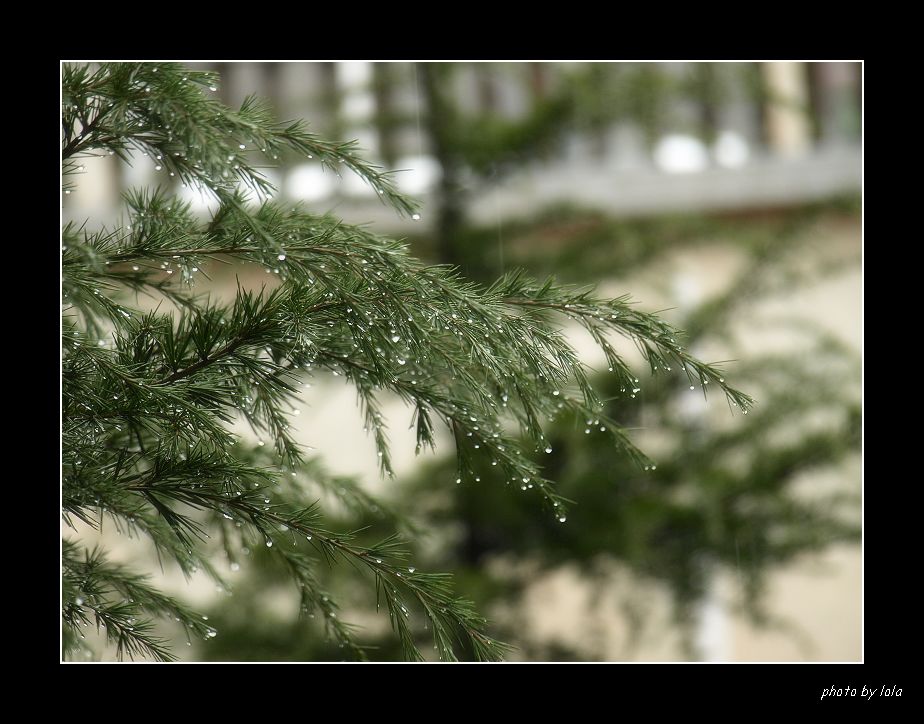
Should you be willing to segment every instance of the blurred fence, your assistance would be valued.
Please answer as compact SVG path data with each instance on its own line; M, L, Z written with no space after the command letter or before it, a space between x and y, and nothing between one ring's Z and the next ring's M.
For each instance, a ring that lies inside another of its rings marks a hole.
M542 111L544 102L568 90L573 120L553 142L517 164L488 194L474 177L469 184L472 220L523 215L546 203L570 202L624 214L736 208L796 203L860 189L861 64L857 63L779 63L457 63L445 74L443 91L466 117L525 122ZM408 169L398 175L399 186L427 202L443 171L419 64L414 63L258 63L190 64L222 73L219 93L224 101L235 106L253 92L272 100L281 118L304 118L323 136L341 140L356 139L367 155L389 168ZM325 173L317 163L301 163L293 167L267 170L286 198L336 207L345 219L398 224L359 179ZM67 202L84 207L110 206L124 187L157 182L154 164L139 162L128 170L109 160L94 189ZM187 190L194 203L206 203Z

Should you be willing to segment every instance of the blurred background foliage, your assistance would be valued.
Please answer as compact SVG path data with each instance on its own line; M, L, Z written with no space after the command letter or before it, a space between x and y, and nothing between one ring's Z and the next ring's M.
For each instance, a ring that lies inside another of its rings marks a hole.
M656 470L641 471L598 435L592 419L577 428L561 421L549 427L548 475L559 483L562 494L576 502L564 527L543 516L536 500L492 479L489 466L476 471L483 483L447 485L456 476L454 455L423 465L418 474L398 481L393 508L411 512L413 524L426 535L412 557L430 570L450 570L481 609L500 618L499 637L518 646L518 657L536 660L593 660L602 652L532 638L516 614L530 583L558 566L575 565L583 585L601 590L621 573L612 562L669 590L673 616L686 658L701 658L695 642L699 609L720 570L734 575L738 606L757 625L791 629L761 606L766 575L781 565L834 544L859 541L859 486L805 491L805 480L813 471L836 469L861 446L860 363L855 351L819 326L786 318L780 322L798 337L797 349L753 355L731 367L736 380L760 400L754 415L725 420L684 405L685 386L680 378L656 375L637 396L617 387L603 371L595 381L608 403L605 412L629 428L658 431L645 450L656 454ZM725 238L748 257L724 291L684 311L677 319L692 349L732 340L735 314L764 298L816 280L858 259L825 260L805 268L803 242L817 224L858 214L856 198L845 198L762 215L759 219L688 216L622 222L571 209L548 211L532 223L506 229L512 247L518 235L561 233L560 248L525 246L509 263L577 282L625 276L676 251ZM261 560L225 604L210 612L223 635L200 652L211 659L302 660L341 658L335 650L294 615L254 624L256 614L285 578ZM495 229L466 228L462 247L489 280L497 241ZM644 629L646 599L629 594L618 613L632 621L628 631ZM397 654L386 629L373 640L373 657L392 661ZM343 526L367 526L370 541L383 533L374 520L344 517ZM633 636L626 636L625 656L633 657ZM370 611L358 620L374 622ZM361 607L362 591L352 600Z
M653 600L666 599L669 623L678 633L672 658L715 659L708 617L739 612L759 627L775 627L798 640L805 658L832 658L811 648L811 634L764 605L767 580L774 571L811 553L859 542L860 358L856 343L833 330L824 310L806 316L785 302L860 267L860 64L618 63L200 64L223 73L225 102L238 103L251 91L273 98L282 117L308 116L316 130L334 139L358 138L384 166L417 168L417 191L425 200L422 224L387 222L427 261L458 265L465 275L486 284L513 267L642 299L648 309L663 301L668 320L688 332L684 345L705 359L733 359L727 373L759 402L751 417L730 413L711 395L709 407L674 374L638 368L638 389L622 389L608 378L605 363L595 359L608 414L635 431L639 445L659 462L653 470L640 471L595 433L599 422L549 423L548 474L575 503L564 526L541 514L535 498L480 471L481 482L455 484L455 458L449 448L380 489L384 501L372 517L340 505L342 529L364 527L368 541L381 538L394 516L418 543L411 558L423 569L454 572L458 588L496 623L496 636L518 647L513 658L527 660L636 659L649 630L665 625ZM297 595L268 552L255 549L236 575L231 596L218 596L207 615L220 636L189 651L190 658L209 660L339 660L344 654L325 638L322 623L300 617ZM372 659L400 659L385 617L370 607L364 585L338 568L330 568L322 583L343 604L343 618L362 626ZM330 206L352 222L374 217L373 207L341 183L326 195L309 191L296 170L281 184L284 196ZM581 635L564 636L532 624L543 603L536 586L556 576L581 595L549 615L578 618ZM851 329L859 329L859 300L848 301ZM367 487L368 481L334 477L332 485Z

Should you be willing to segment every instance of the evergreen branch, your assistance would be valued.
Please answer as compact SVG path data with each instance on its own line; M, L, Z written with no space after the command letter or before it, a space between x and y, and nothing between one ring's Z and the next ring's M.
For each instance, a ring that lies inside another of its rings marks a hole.
M317 157L323 166L339 174L341 165L351 170L377 191L381 199L408 216L416 210L416 204L398 192L390 175L359 157L355 142L327 143L307 131L303 122L276 123L266 103L249 96L236 112L205 96L204 90L217 90L215 74L189 71L176 64L104 64L91 74L86 68L65 64L63 78L65 143L61 153L65 160L100 149L128 160L132 151L150 157L158 169L187 183L205 187L219 195L233 189L238 182L265 195L275 190L244 152L259 153L267 160L276 161L284 150L309 159Z
M62 542L62 560L64 567L64 604L63 613L65 626L82 637L79 628L89 625L91 615L98 630L104 628L109 641L117 646L117 656L121 660L124 655L148 657L167 662L175 658L167 651L167 641L154 635L152 621L136 618L143 612L174 619L184 625L189 633L209 639L215 631L190 609L148 585L146 577L131 573L122 567L109 562L101 550L85 551L82 559L77 545L66 539Z
M294 481L276 484L279 474L303 472L355 511L386 510L358 488L340 484L306 462L290 426L301 379L326 371L344 377L355 387L385 475L391 473L386 422L378 406L382 393L395 395L412 409L418 448L435 445L435 426L442 422L454 437L459 465L456 481L478 479L481 461L503 484L538 494L560 523L566 522L565 500L545 476L536 452L551 451L542 426L564 413L600 428L638 465L648 463L613 417L606 415L579 356L558 325L562 316L580 322L600 346L627 393L638 381L609 339L618 334L633 341L656 371L678 362L690 382L713 383L746 412L752 400L725 384L718 367L696 361L675 342L675 330L656 316L632 309L626 299L606 300L584 291L511 273L487 289L463 280L451 267L425 265L410 256L405 245L332 218L272 202L249 203L246 187L268 196L273 190L249 159L253 151L275 158L285 150L358 173L403 214L415 208L380 170L358 158L354 145L323 143L298 124L278 124L264 105L250 98L235 112L203 95L217 80L172 64L104 64L95 70L65 65L63 109L65 172L79 155L106 150L127 161L138 152L186 184L202 184L216 196L219 206L206 222L164 189L125 193L128 218L110 230L70 224L63 229L62 449L64 518L101 528L104 520L147 537L188 574L202 567L218 581L205 547L216 528L228 556L247 536L260 535L268 547L281 532L297 536L328 562L346 561L372 578L407 657L419 658L409 620L412 605L426 614L441 659L456 659L459 643L477 659L498 660L506 648L485 634L487 624L466 600L454 596L447 576L415 572L396 536L371 546L322 528L317 507ZM65 576L71 589L98 592L66 607L67 651L74 651L82 624L94 615L121 655L170 656L140 612L192 621L192 613L94 552L81 564L71 553ZM306 610L322 610L329 633L358 657L365 655L350 626L338 620L336 605L318 584L314 557L288 549L282 554ZM228 304L191 294L197 277L215 262L257 264L271 274L275 289L256 292L241 288ZM125 292L146 293L171 301L177 309L142 313L122 302ZM261 453L242 451L228 425L242 417L260 437Z

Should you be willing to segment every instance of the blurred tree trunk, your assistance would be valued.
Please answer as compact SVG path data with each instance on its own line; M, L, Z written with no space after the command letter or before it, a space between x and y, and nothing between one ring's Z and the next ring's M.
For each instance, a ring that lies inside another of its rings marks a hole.
M442 170L436 196L437 212L436 232L438 253L441 263L460 264L460 257L456 248L456 239L464 223L464 190L461 183L462 160L457 150L456 127L456 111L449 97L447 88L451 79L452 68L449 64L431 63L422 63L418 66L427 107L425 126L431 142L432 151Z
M394 78L391 63L373 63L373 89L376 106L374 121L379 140L380 153L387 167L392 168L397 164L397 152L395 140L396 114L393 100Z

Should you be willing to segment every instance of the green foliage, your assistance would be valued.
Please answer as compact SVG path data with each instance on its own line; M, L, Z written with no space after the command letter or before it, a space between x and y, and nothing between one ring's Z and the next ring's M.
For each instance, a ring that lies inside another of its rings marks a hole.
M563 415L599 418L621 453L641 465L648 462L607 411L559 326L565 317L578 321L603 349L620 384L637 382L612 339L631 339L654 371L678 368L687 383L718 388L745 413L752 400L726 384L719 367L690 357L672 326L620 299L601 299L592 292L510 273L487 288L465 281L450 267L425 265L409 255L404 245L330 217L272 202L273 188L257 169L285 152L316 159L330 169L356 172L400 213L413 213L414 204L397 193L389 175L361 160L352 144L326 144L295 123L277 123L263 104L249 97L236 112L207 97L218 79L171 64L106 64L97 68L65 66L63 77L63 160L68 192L85 156L111 154L133 163L144 153L167 177L208 190L219 203L209 219L200 219L166 187L130 191L124 198L127 216L113 227L68 223L62 233L63 517L76 532L65 539L63 616L65 655L79 654L81 628L95 620L122 656L170 659L169 647L154 628L155 619L179 619L188 636L210 639L216 632L147 582L79 544L81 526L102 529L104 521L150 540L160 556L189 575L199 570L226 586L214 563L216 540L232 564L243 551L270 548L299 592L304 614L321 613L328 635L359 659L365 650L322 585L321 566L347 561L374 589L407 658L421 657L410 624L411 613L424 615L440 658L499 659L507 647L486 634L486 622L466 599L456 596L447 575L417 571L396 533L366 542L357 530L333 530L322 515L318 498L333 493L355 509L387 510L357 488L332 483L319 464L306 456L294 435L292 404L306 378L327 372L342 376L355 387L385 475L391 475L387 430L379 410L381 394L394 394L414 411L418 450L434 444L434 426L443 423L455 438L458 478L469 480L482 463L495 481L523 483L556 518L564 522L566 501L544 473L545 421ZM255 264L279 273L273 289L239 289L230 303L195 294L195 280L214 264ZM242 419L264 440L250 451L230 428ZM142 292L162 301L153 312L139 309L137 299Z
M610 372L590 377L605 405L605 413L624 427L657 430L657 465L645 472L613 444L592 420L562 416L546 428L545 474L556 481L561 494L577 502L562 526L544 515L526 484L491 485L491 466L475 460L474 477L456 486L444 485L454 472L455 460L445 455L398 484L394 507L411 513L415 519L414 559L452 572L480 608L517 611L499 633L515 644L517 657L532 660L587 660L601 657L600 650L562 647L562 642L539 639L516 624L527 602L523 592L538 579L561 568L579 573L588 590L604 591L630 569L634 582L648 582L669 593L675 622L692 659L698 606L717 573L725 573L734 586L743 611L754 624L800 634L791 621L774 619L762 599L769 574L803 555L859 539L857 490L841 484L834 492L805 485L833 472L843 479L860 444L859 366L854 352L822 330L783 319L776 322L797 340L794 353L780 350L737 363L734 377L759 395L760 409L733 425L711 424L683 412L685 399L695 394L677 376L656 376L633 398ZM839 228L857 218L856 203L848 198L752 217L682 217L617 221L560 210L540 214L533 224L524 223L510 234L527 240L517 261L539 270L550 264L563 275L587 278L594 272L572 248L610 248L610 259L594 258L597 274L634 276L663 256L727 240L742 254L744 262L724 290L688 311L682 321L691 345L735 344L732 329L764 298L794 291L857 260L847 255L835 263L817 242L825 228ZM200 654L216 660L262 650L279 658L339 658L339 648L322 645L294 619L280 613L252 625L262 592L284 579L281 573L263 566L238 583L234 599L211 608L209 616L224 632L219 646L203 646ZM619 595L630 633L621 654L629 659L647 629L646 603L631 589ZM369 630L366 640L376 642L370 656L383 661L399 653L385 636ZM381 525L375 517L354 508L343 520L357 527ZM344 590L358 613L364 610L360 591ZM555 232L569 237L558 246L547 237ZM419 625L413 633L425 643L428 631Z
M689 657L696 610L714 573L726 571L737 584L744 611L756 624L790 626L770 618L761 598L768 575L779 565L839 543L859 541L858 490L806 491L806 474L837 470L860 448L859 367L855 352L819 328L784 318L776 323L797 341L795 351L762 355L736 365L736 379L761 399L759 415L739 420L733 428L713 427L683 413L682 397L693 394L675 378L659 377L647 382L636 400L608 373L592 378L609 414L623 426L656 429L661 451L656 468L644 474L604 442L593 420L560 420L546 432L551 452L547 465L562 494L577 501L565 527L549 525L526 504L488 486L460 486L447 493L431 483L447 473L447 461L428 466L401 493L426 511L420 518L422 529L454 530L436 563L454 570L481 606L520 605L519 594L539 573L566 564L579 567L589 587L602 587L614 578L605 561L617 561L643 579L657 582L671 593L675 620L686 637ZM647 219L614 220L574 209L547 209L534 220L505 224L507 258L538 271L554 267L562 277L629 277L680 250L726 242L744 262L723 291L688 311L682 321L691 346L737 343L732 327L752 306L774 295L787 294L858 262L858 257L842 254L833 260L813 241L823 227L858 221L858 200L848 197L745 217L676 216ZM465 235L472 260L466 267L490 271L497 231L470 227ZM522 650L535 657L594 658L593 651L553 652L518 629L505 632ZM636 633L644 622L644 608L629 600L626 612ZM505 560L501 575L486 561Z

